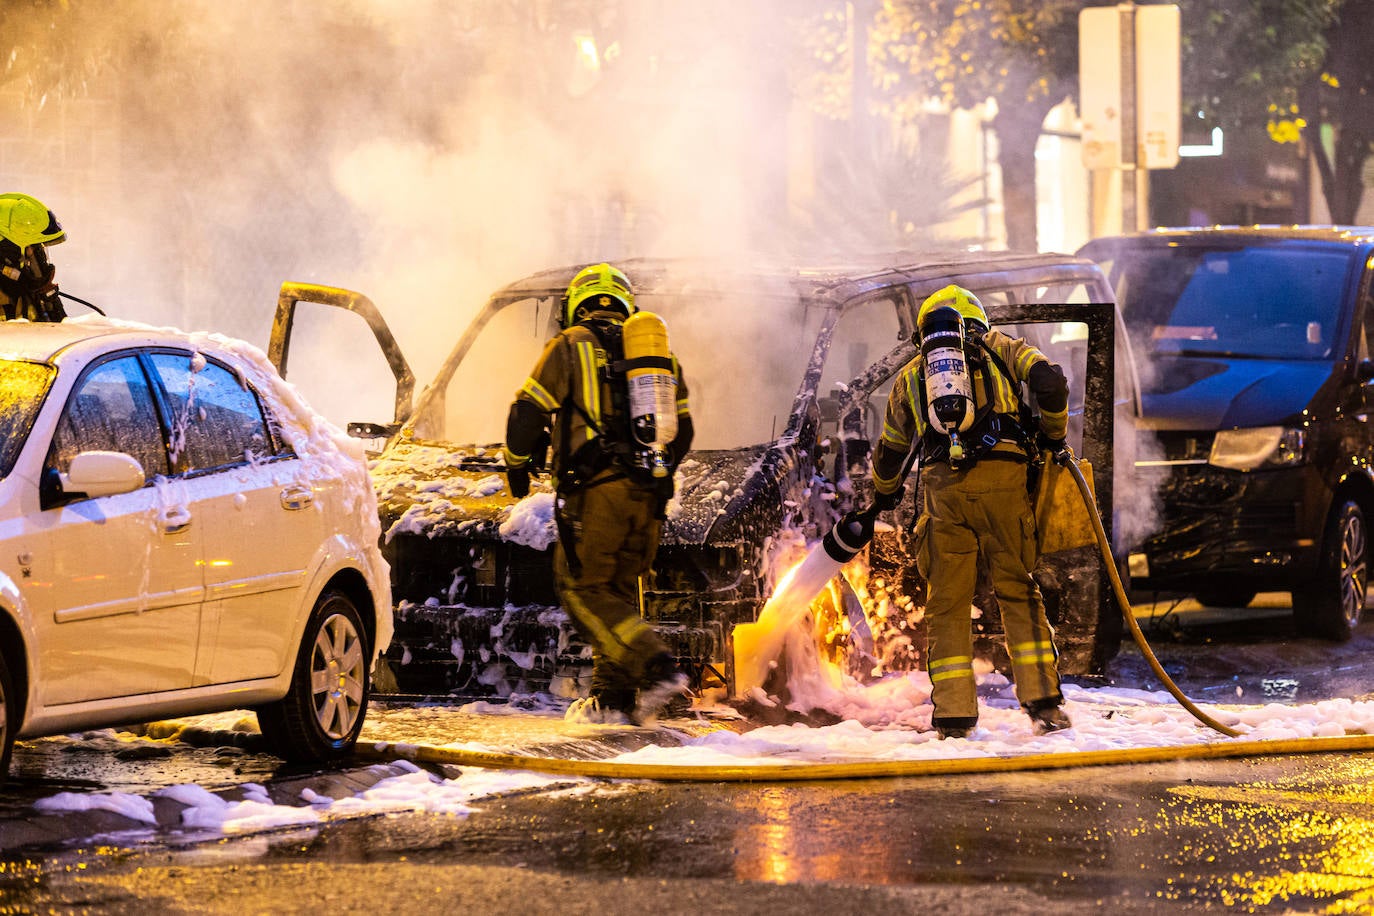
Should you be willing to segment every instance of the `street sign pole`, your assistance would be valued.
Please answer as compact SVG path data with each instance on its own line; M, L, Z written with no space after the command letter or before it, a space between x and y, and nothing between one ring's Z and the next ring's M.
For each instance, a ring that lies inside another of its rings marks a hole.
M1137 145L1138 141L1137 87L1136 74L1136 20L1134 3L1127 2L1118 5L1120 37L1121 125L1120 163L1122 187L1122 231L1129 234L1141 228L1139 217L1140 210Z
M1114 7L1091 7L1080 11L1080 112L1083 128L1083 164L1095 173L1094 188L1102 188L1103 200L1093 202L1093 233L1110 232L1118 225L1123 232L1134 232L1148 226L1148 170L1173 168L1177 164L1180 127L1179 8L1172 4L1140 4L1123 2ZM1119 189L1120 202L1108 198Z

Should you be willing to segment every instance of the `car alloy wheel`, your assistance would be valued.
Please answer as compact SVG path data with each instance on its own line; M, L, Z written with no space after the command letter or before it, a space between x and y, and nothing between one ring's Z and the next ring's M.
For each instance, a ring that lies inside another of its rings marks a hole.
M1301 633L1337 641L1349 640L1362 616L1367 595L1369 551L1368 535L1364 512L1356 501L1348 498L1334 505L1325 528L1319 565L1314 577L1294 585L1292 592L1295 623Z
M368 634L355 604L344 592L330 589L319 596L304 631L288 693L280 700L257 709L258 722L272 752L291 761L320 761L342 756L351 750L362 727L370 694L369 666L371 655Z
M1363 514L1355 506L1353 511L1342 512L1339 531L1340 607L1346 628L1353 630L1358 624L1363 611L1367 593L1368 571L1367 535Z
M353 730L364 710L367 672L363 638L350 618L340 613L335 613L325 619L316 634L311 663L311 688L316 718L323 733L335 741L345 739Z

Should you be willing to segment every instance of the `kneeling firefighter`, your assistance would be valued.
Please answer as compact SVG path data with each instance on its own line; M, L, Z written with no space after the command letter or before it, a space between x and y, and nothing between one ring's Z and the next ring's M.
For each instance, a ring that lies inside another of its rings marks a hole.
M0 197L0 317L6 320L21 319L52 322L61 321L65 316L55 281L55 268L47 257L46 247L64 242L67 237L52 211L34 197L18 193L2 193Z
M874 506L855 515L871 533L873 515L896 506L903 492L903 478L912 449L919 460L922 504L913 539L915 562L928 587L925 616L928 626L927 666L932 684L933 726L941 737L966 737L977 723L978 711L972 652L972 607L980 552L988 565L1002 616L1018 699L1040 733L1068 728L1071 724L1063 709L1053 635L1032 570L1039 559L1035 516L1028 491L1028 469L1043 446L1065 459L1068 387L1063 371L1032 345L991 328L981 303L971 292L951 284L928 297L917 312L919 354L900 370L889 396L882 433L873 458ZM1021 392L1024 383L1039 406L1038 424Z
M691 446L693 427L681 367L667 347L667 331L658 315L637 311L630 283L621 271L604 262L581 270L569 285L559 317L562 331L550 341L510 407L504 453L511 493L519 499L529 492L531 467L538 468L551 444L559 540L554 559L555 582L562 604L581 635L593 648L593 675L589 697L575 701L566 713L570 720L611 723L649 719L675 695L685 692L686 682L660 636L640 618L639 579L652 568L666 507L673 492L673 472Z

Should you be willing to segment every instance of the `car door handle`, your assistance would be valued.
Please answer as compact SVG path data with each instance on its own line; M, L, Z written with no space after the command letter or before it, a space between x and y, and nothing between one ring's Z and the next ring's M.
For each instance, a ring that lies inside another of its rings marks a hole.
M162 511L159 516L159 524L165 534L175 534L185 531L190 525L192 521L192 516L188 508L184 506L176 506Z
M289 510L298 510L307 508L313 504L313 492L308 486L300 485L290 485L281 490L280 495L281 506Z

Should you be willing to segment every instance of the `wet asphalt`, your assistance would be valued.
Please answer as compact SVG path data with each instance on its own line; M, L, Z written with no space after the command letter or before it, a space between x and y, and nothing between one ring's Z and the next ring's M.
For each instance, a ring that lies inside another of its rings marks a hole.
M387 767L290 768L254 746L254 736L204 734L164 756L69 750L80 743L26 742L17 748L13 782L0 791L0 914L54 912L147 913L477 912L555 914L625 911L756 913L1035 913L1207 911L1374 912L1374 754L1334 754L1187 762L1024 773L790 784L675 784L611 780L543 789L479 801L467 816L395 814L230 838L177 830L178 811L164 800L157 829L96 815L35 815L32 800L61 791L139 791L193 780L231 798L244 781L265 784L274 797L298 798L304 786L338 798L395 772ZM1190 610L1184 605L1145 625L1165 669L1196 699L1250 701L1374 698L1374 625L1366 623L1353 641L1337 645L1296 638L1283 606L1238 613ZM1158 689L1143 657L1128 646L1106 672L1112 685ZM444 711L435 710L434 729L444 731ZM576 753L617 752L588 746Z

